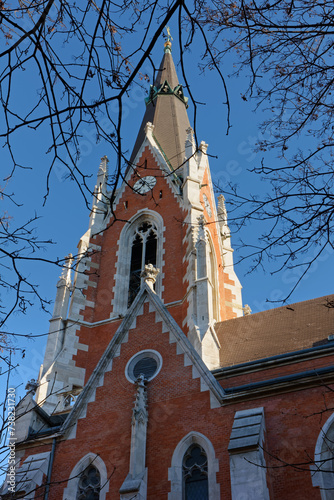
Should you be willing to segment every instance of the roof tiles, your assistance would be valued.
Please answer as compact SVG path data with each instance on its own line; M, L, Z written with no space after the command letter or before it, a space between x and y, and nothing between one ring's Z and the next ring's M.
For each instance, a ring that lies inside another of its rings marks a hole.
M221 345L220 356L220 363L222 367L243 363L290 352L301 350L328 343L328 336L334 334L334 295L322 297L253 314L217 323L215 329Z

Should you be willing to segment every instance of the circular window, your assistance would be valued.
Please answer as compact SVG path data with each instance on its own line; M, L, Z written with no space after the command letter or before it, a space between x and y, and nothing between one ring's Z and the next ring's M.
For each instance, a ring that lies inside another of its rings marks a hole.
M134 383L140 375L144 375L145 379L148 381L152 380L160 371L162 364L162 358L160 354L156 351L152 350L144 350L134 355L128 362L126 366L125 373L126 377L130 382Z

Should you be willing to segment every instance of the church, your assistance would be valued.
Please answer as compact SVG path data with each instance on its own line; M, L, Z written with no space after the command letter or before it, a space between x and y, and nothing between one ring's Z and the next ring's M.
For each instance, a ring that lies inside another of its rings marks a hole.
M232 243L224 197L220 195L216 203L212 185L206 142L196 145L187 112L187 99L176 72L169 39L165 42L163 57L157 77L146 99L146 110L123 182L113 194L108 191L108 158L103 156L98 172L88 230L80 239L76 263L68 256L58 283L44 360L36 379L27 384L27 393L17 406L15 423L16 469L10 473L1 489L1 498L60 500L321 500L334 498L334 296L323 297L254 314L242 302L242 288L234 268Z

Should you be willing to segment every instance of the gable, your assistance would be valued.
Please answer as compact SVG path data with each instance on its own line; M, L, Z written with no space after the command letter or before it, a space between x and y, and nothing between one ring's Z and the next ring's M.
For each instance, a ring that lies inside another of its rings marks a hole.
M183 206L182 198L180 189L182 182L181 178L183 173L183 168L178 168L174 170L159 142L154 134L154 126L149 121L145 127L145 136L133 162L128 168L126 172L123 184L117 191L113 206L114 210L119 209L119 204L124 192L128 186L133 186L138 179L147 175L152 175L163 178L166 182L178 203ZM160 185L159 188L164 187Z
M89 403L95 401L98 388L109 391L109 398L117 389L104 383L112 371L110 380L117 381L122 386L123 394L118 399L113 397L113 409L117 404L131 407L131 399L133 395L133 388L125 375L126 364L135 353L147 349L152 349L160 352L163 364L160 372L149 388L152 397L161 391L170 392L171 397L188 397L193 391L202 392L209 391L211 407L219 406L223 395L223 390L211 374L187 338L156 294L152 291L148 285L144 284L141 291L135 300L108 346L75 404L63 426L61 432L70 434L70 438L75 436L74 428L78 419L83 418L87 415L87 407Z

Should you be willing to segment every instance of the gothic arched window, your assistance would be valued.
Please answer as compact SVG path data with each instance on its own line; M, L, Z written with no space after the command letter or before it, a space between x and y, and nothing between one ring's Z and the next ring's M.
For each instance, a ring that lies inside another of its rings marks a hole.
M197 444L194 444L189 447L184 456L182 465L183 483L183 500L206 500L209 498L208 477L208 462L206 454L203 448Z
M91 499L106 500L106 495L109 490L109 482L107 469L102 459L95 453L89 452L76 463L70 474L69 479L64 489L62 500L76 499L74 500L82 499L86 500Z
M334 500L334 412L324 424L321 430L316 444L314 461L310 466L313 486L320 489L321 500Z
M76 500L100 500L100 493L101 483L100 474L96 467L90 464L82 473L79 479L78 488L77 493Z
M113 304L113 315L116 317L125 313L133 301L139 291L142 280L140 277L141 272L144 268L145 264L151 264L160 270L157 276L155 286L155 292L161 297L163 289L164 247L164 222L162 216L156 212L146 209L140 211L129 219L128 223L122 229L118 243Z
M141 273L147 263L156 266L157 258L157 228L153 221L144 221L137 226L132 237L131 248L131 257L129 282L128 303L129 307L139 291L141 283Z
M195 500L199 498L202 500L215 500L221 497L220 492L220 487L216 475L219 469L219 464L218 460L215 456L215 451L212 444L208 438L202 434L195 431L192 431L182 438L174 450L171 463L171 466L168 470L168 476L171 482L171 499Z

